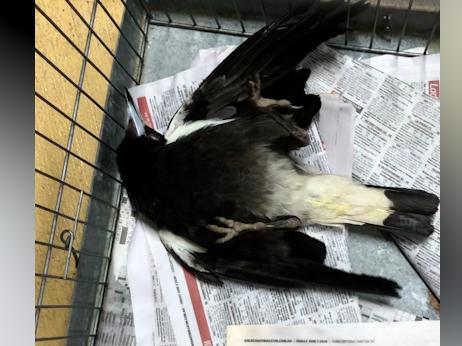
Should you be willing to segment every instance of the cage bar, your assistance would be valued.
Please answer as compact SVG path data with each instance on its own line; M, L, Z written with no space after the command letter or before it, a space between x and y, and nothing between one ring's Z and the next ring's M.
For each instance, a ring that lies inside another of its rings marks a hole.
M436 15L435 21L430 35L426 43L425 48L423 54L426 55L430 44L432 41L434 37L434 35L438 26L439 26L439 18L440 14L439 11Z
M242 31L242 33L244 33L246 32L244 24L239 9L237 5L236 0L232 0L232 1L236 15L240 23Z
M217 29L221 29L221 25L219 21L216 13L214 8L213 7L210 2L210 0L205 0L208 7L208 9L211 15L214 19L217 27Z
M412 7L414 0L409 0L409 2L407 10L406 10L404 22L402 28L398 42L396 50L396 52L399 52L403 37L404 37L406 30L407 25L409 20L409 15L411 12Z
M123 129L126 127L118 121L110 114L106 111L104 107L99 104L93 97L82 88L82 85L76 83L68 76L57 66L47 57L40 51L35 47L35 52L61 75L65 79L76 88L78 92L84 95L101 111L108 117L118 126Z
M73 308L80 309L100 309L103 307L97 306L90 306L72 305L36 305L35 308L44 309L75 309Z
M35 134L44 139L48 142L64 151L66 153L76 158L82 162L85 163L94 169L98 171L114 181L120 184L121 186L122 182L122 181L116 177L97 166L68 149L62 146L58 143L48 137L37 130L35 130ZM64 180L65 178L66 177L62 177L59 179Z
M124 99L124 93L117 87L113 83L101 70L84 52L80 50L80 49L59 27L36 3L35 8L61 35L65 39L82 57L87 62L115 89Z
M381 0L377 0L377 2L375 10L373 26L372 28L370 41L369 48L371 49L373 48L373 44L376 32L378 18L378 14L379 14Z
M85 251L75 250L79 255L90 256L102 258L108 260L110 260L110 258L111 257L102 255L95 253L93 253ZM42 246L46 246L53 247L53 248L65 251L67 251L67 249L63 246L61 246L49 243L36 240L35 239L35 244Z
M267 25L269 24L268 20L265 6L264 1L265 0L260 0L260 5L262 12L265 24Z
M350 25L350 16L351 4L351 0L347 0L347 15L346 26L346 30L344 36L344 45L347 46L348 44Z
M118 210L118 206L116 206L107 201L106 201L99 197L85 191L81 190L73 185L67 182L53 176L47 173L42 171L39 169L35 169L35 173L39 174L47 178L65 186L75 191L83 191L84 195L89 198L99 202L110 208L117 210Z
M116 153L116 149L112 147L109 143L107 143L80 124L65 113L63 111L42 95L39 92L35 91L35 96L42 101L59 114L68 120L76 126L101 144L106 148L114 153Z
M119 31L120 35L125 41L135 54L140 60L140 61L143 60L143 57L133 45L123 32L113 17L107 9L101 2L100 0L96 0L99 6L108 17L113 24L117 29Z
M144 37L146 37L147 33L141 26L140 22L139 24L138 22L133 14L127 5L126 1L120 0L124 7L126 12L138 28ZM117 27L119 27L118 25L117 23Z
M197 25L197 23L192 12L191 7L189 1L185 0L185 2L187 5L188 10L187 11L192 22L192 25L195 26Z
M111 56L118 65L126 74L131 80L137 84L139 84L140 76L137 77L137 78L132 75L123 64L116 56L99 35L93 28L93 24L91 24L87 23L83 16L81 14L69 0L65 0L69 6L79 18L85 26L89 29L93 36L97 38L100 44L106 49L107 53L111 55Z
M72 221L75 219L71 216L70 216L58 211L54 211L54 210L42 205L38 203L35 203L35 207L48 212L52 214L63 218ZM78 219L77 221L79 224L91 226L103 232L111 233L115 233L115 231L110 229L105 229L99 226L94 224L87 221Z
M36 338L35 341L37 342L50 341L59 340L76 339L80 339L84 338L88 339L89 338L93 338L97 336L96 334L82 334L80 335L68 335L62 336L50 337Z
M80 213L83 197L83 191L80 191L79 199L78 203L72 231L70 231L70 242L69 242L67 254L64 272L63 278L66 279L68 274L69 268L70 259L73 249L73 244L77 230L79 217L80 217Z
M102 281L89 280L72 278L69 277L65 279L62 276L49 274L35 273L36 278L37 277L53 279L60 280L76 282L79 282L92 285L99 285L106 286L108 282Z

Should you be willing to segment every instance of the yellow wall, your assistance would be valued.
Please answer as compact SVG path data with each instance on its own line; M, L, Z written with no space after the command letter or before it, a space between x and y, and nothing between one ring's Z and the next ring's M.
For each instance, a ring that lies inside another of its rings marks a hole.
M78 83L83 60L82 55L68 43L40 12L35 10L36 30L35 47L63 71L73 82ZM78 90L67 81L41 57L35 53L35 87L37 91L71 118ZM67 34L80 50L84 52L88 29L64 0L36 0L36 4ZM35 98L36 130L66 148L72 123L37 97ZM35 164L37 169L60 179L64 162L65 152L36 134ZM70 309L60 308L56 309L42 309L36 337L50 337L66 335ZM93 168L71 156L65 181L80 189L90 193L92 184ZM98 137L101 128L103 113L82 94L76 121ZM35 177L35 195L36 203L50 209L55 208L59 187L58 183L36 172ZM43 304L71 304L73 285L71 281L47 279ZM109 85L94 68L87 64L83 88L104 108ZM76 126L71 150L90 162L95 162L98 146L98 142ZM98 5L95 21L94 29L104 40L114 53L119 35L118 30ZM92 36L89 57L103 72L109 78L114 60L96 38ZM36 240L48 243L53 219L53 214L36 206ZM79 193L65 186L59 211L73 218L78 204ZM48 274L63 276L67 252L53 248L50 267ZM117 22L121 23L124 10L121 0L103 0L102 2ZM72 2L88 23L91 15L93 0L73 0ZM63 246L59 236L63 229L72 229L73 222L62 217L58 217L56 233L52 243ZM36 245L36 273L43 273L47 246ZM84 197L80 215L80 220L85 220L89 199ZM77 232L74 247L79 249L83 228L81 224ZM71 257L69 276L75 275L74 261ZM41 278L36 276L36 303L38 296ZM49 345L63 345L64 340L39 343Z

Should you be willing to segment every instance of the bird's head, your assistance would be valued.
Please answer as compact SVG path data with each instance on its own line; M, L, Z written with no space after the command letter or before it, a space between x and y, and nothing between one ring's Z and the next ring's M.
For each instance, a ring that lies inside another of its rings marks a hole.
M136 210L146 212L147 205L153 207L157 197L154 192L145 198L146 185L150 183L155 182L159 174L158 170L161 166L158 154L161 153L165 143L165 139L161 134L144 125L141 133L137 131L134 121L130 120L126 130L125 136L117 149L116 156L116 160L122 182L129 196L132 207Z
M134 107L134 103L128 91L126 91L127 109L129 120L124 137L117 149L117 157L116 159L122 181L130 195L134 191L139 189L140 182L153 178L154 174L153 170L159 165L152 165L152 161L156 161L157 154L162 147L167 143L163 135L151 128L145 125L143 120Z
M134 120L130 119L123 139L117 149L117 162L123 183L124 181L125 184L133 172L139 175L145 165L155 157L155 153L166 144L166 140L164 136L151 128L143 124L142 127L137 126Z
M137 142L148 143L149 146L157 146L166 144L166 140L164 136L150 127L143 124L139 125L130 117L128 125L126 129L124 141L131 142Z

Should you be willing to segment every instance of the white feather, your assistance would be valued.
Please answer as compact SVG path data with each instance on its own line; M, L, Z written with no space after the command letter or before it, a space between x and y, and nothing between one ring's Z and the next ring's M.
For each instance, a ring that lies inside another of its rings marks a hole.
M327 174L303 173L295 169L290 159L268 151L265 155L268 159L267 169L268 185L272 186L270 202L266 211L267 217L272 218L282 215L296 215L305 223L315 223L331 225L336 225L344 223L359 224L369 223L383 226L383 222L391 213L392 202L384 195L384 190L374 188L368 188L345 177Z
M186 264L190 267L202 272L207 272L209 271L200 266L195 263L193 253L204 253L208 251L206 249L181 236L177 235L170 231L165 229L162 229L158 231L160 239L166 248L173 252Z
M186 116L188 113L187 108L189 105L190 100L184 103L183 104L174 115L171 120L165 133L164 136L166 138L170 137L171 133L181 126L184 125L184 120Z
M179 126L174 128L171 132L168 131L164 134L167 141L167 144L171 143L182 137L186 136L205 127L216 126L221 125L232 121L235 119L227 119L223 120L215 119L211 119L207 120L202 120L190 122L185 123Z

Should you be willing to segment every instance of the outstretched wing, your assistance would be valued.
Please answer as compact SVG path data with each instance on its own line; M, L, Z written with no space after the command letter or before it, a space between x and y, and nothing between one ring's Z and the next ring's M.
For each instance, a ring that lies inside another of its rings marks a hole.
M320 241L305 234L295 231L251 231L240 235L225 243L211 246L204 248L171 233L163 236L164 244L172 255L197 276L202 279L219 283L221 278L227 278L271 286L291 288L318 285L361 292L394 296L399 296L398 291L400 287L396 282L383 278L349 273L323 265L326 253L325 245Z
M233 106L249 99L250 95L248 84L256 75L260 76L263 97L266 89L283 78L288 74L296 69L301 60L323 42L345 31L344 23L347 18L347 12L352 18L369 6L362 0L349 6L342 0L333 0L328 2L314 1L306 8L285 15L275 22L262 28L250 37L238 47L219 65L215 68L194 93L189 101L184 104L177 113L170 125L166 135L185 122L215 118L232 117L236 110ZM287 88L278 88L282 90Z

